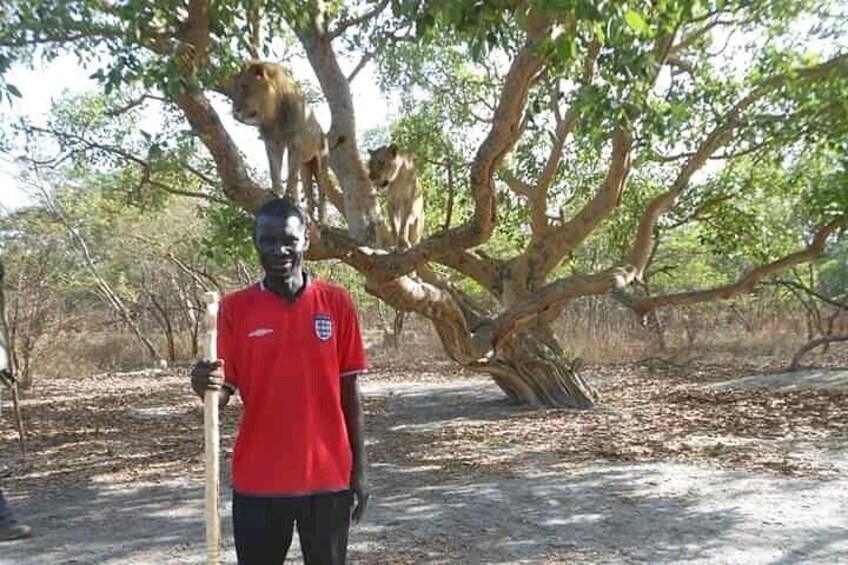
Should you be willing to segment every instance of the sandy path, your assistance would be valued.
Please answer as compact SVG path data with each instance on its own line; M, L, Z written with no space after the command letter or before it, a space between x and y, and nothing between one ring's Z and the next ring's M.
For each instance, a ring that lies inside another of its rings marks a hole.
M609 463L563 463L551 454L524 454L519 471L500 476L487 469L441 469L420 458L386 455L403 452L403 445L426 445L447 421L496 419L520 409L504 405L497 390L487 382L474 379L451 384L372 382L364 389L368 397L381 403L380 415L371 419L371 441L375 457L372 474L374 497L367 520L352 532L352 563L743 563L747 564L848 563L848 477L826 481L714 469L708 466L670 463L621 464ZM28 498L12 498L18 510L38 532L36 539L0 545L0 565L203 563L202 483L182 480L117 485L90 483L43 496L33 492ZM235 563L231 544L229 516L224 516L227 563ZM848 464L844 443L828 453L836 460ZM228 495L224 507L229 512Z

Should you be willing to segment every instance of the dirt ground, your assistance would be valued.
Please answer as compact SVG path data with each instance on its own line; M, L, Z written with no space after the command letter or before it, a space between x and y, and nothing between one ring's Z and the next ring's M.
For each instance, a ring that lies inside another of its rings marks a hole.
M351 532L351 562L366 564L448 563L533 564L572 563L741 563L749 564L848 563L848 371L762 375L735 380L745 368L702 365L680 369L631 366L592 368L588 372L605 402L591 412L535 411L507 404L492 382L464 374L438 362L402 365L385 364L364 380L374 496L365 521ZM204 563L202 416L199 403L189 394L184 371L104 375L42 383L24 406L30 432L30 453L19 458L9 410L2 413L2 483L19 516L35 528L34 539L0 545L0 565ZM228 458L239 408L229 407L224 415L224 467ZM229 516L229 492L223 490L226 563L235 563ZM289 560L300 561L295 549Z

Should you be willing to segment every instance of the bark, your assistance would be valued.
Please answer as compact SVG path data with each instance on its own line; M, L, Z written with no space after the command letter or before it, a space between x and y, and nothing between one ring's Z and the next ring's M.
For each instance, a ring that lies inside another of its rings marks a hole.
M454 361L470 370L490 375L507 396L515 401L539 407L552 407L591 408L597 400L596 394L580 376L578 362L568 359L547 323L537 321L525 330L510 334L500 347L493 348L492 326L488 321L483 322L463 307L458 295L446 284L433 279L433 273L423 268L421 274L425 282L403 277L382 285L366 284L366 290L383 299L396 308L414 311L432 321L445 351Z
M628 305L636 312L642 314L664 307L687 305L730 298L739 294L752 291L756 284L767 277L796 265L808 262L822 253L828 237L846 224L846 220L837 220L819 229L810 244L805 248L780 259L754 269L744 275L734 283L711 289L656 296L640 299L631 299Z
M497 356L481 370L492 375L495 382L508 397L514 401L539 407L564 407L580 409L592 408L598 399L596 392L581 376L579 360L571 360L566 357L561 347L539 331L530 332L523 331L516 334Z
M822 345L826 346L831 343L848 341L848 335L828 335L810 341L806 344L794 355L790 365L789 370L793 371L799 369L801 360L805 355L814 349Z
M328 135L329 144L332 148L329 159L330 166L340 181L344 198L344 213L351 235L358 240L373 243L376 237L377 207L376 197L357 149L355 116L349 82L339 65L331 46L330 38L324 29L319 18L314 18L310 28L297 32L329 104L332 122Z
M553 309L561 309L571 300L578 297L605 294L624 288L631 283L635 275L632 269L622 268L615 268L589 275L576 275L555 281L534 292L506 309L492 321L492 341L495 347L506 340L512 333Z
M612 151L610 164L603 183L592 199L572 218L559 227L549 230L545 236L535 239L525 255L530 262L538 263L537 271L541 274L546 274L558 265L565 256L572 252L595 231L600 223L611 214L618 205L630 170L631 153L633 141L632 134L620 126L612 135Z
M186 30L183 38L186 52L183 56L192 69L196 69L198 65L205 57L209 42L210 13L209 15L210 4L209 0L189 0L188 5L188 14Z
M178 96L177 103L191 125L211 154L216 164L216 168L222 183L223 192L233 204L252 212L256 211L266 199L272 196L270 192L262 189L248 174L245 164L238 149L206 97L201 94L192 94L185 92Z

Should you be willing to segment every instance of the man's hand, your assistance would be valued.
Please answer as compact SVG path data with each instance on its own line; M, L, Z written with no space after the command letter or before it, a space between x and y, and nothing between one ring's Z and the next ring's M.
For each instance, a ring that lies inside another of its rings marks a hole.
M10 388L17 382L17 378L10 372L6 370L0 370L0 382L7 387Z
M191 384L194 391L202 400L204 398L206 391L218 391L219 399L219 405L224 406L228 403L230 396L230 392L225 388L221 388L224 383L223 360L216 360L202 359L196 363L191 372Z
M361 519L367 507L367 504L370 497L370 490L368 484L367 475L364 470L354 470L351 485L351 489L353 497L352 502L351 519L354 524L358 523Z

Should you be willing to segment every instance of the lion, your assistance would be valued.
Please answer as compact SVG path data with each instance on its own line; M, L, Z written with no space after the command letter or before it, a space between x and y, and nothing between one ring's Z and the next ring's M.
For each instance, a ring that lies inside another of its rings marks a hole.
M264 142L268 159L273 190L282 195L281 176L283 153L287 152L287 171L286 194L297 203L301 204L301 195L298 189L299 174L311 214L315 212L315 195L313 191L313 178L317 186L319 215L322 222L325 215L325 191L323 185L327 172L328 146L327 139L313 112L306 103L299 86L282 65L273 62L249 61L235 79L232 101L234 118L241 123L257 127Z
M392 243L399 248L408 248L420 242L423 234L423 195L419 187L412 158L408 155L400 152L395 143L369 151L368 171L370 181L379 189L385 189Z

